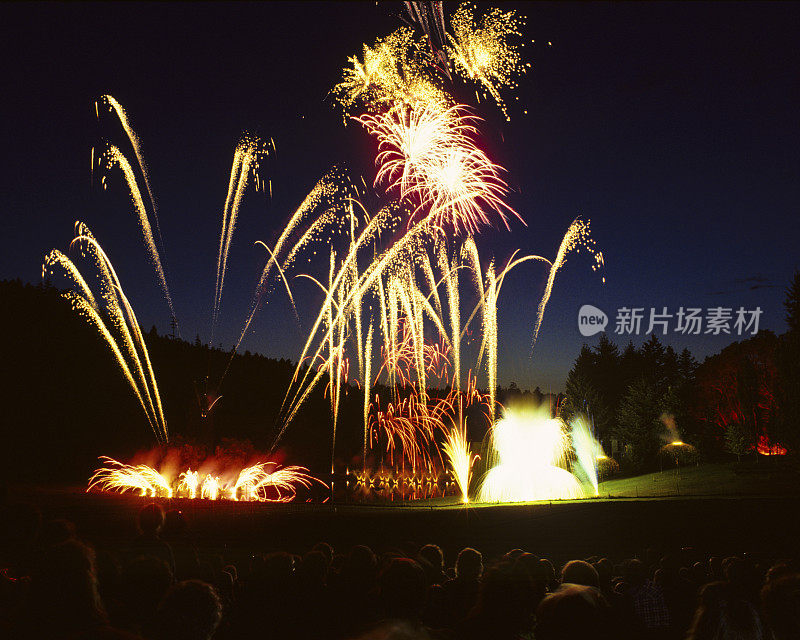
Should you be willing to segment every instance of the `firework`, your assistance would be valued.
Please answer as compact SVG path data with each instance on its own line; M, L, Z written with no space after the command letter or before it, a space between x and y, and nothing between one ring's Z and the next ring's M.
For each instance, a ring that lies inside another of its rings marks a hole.
M208 472L201 478L200 472L189 469L175 476L145 464L131 465L122 463L109 457L100 457L105 465L96 471L90 479L87 492L95 489L105 492L118 492L139 491L140 496L213 500L226 499L245 501L289 502L295 499L299 488L310 489L315 483L325 486L323 482L312 475L306 467L296 466L281 467L270 463L260 463L244 468L237 474L228 471L221 476ZM224 477L236 477L235 482L225 482ZM272 471L267 470L268 465L272 466Z
M469 443L466 436L466 427L451 429L444 442L442 449L461 495L462 503L470 502L468 494L472 467L478 456L471 453Z
M159 282L173 318L177 318L174 308L161 259L151 228L146 208L133 169L124 154L115 145L108 145L107 151L98 158L98 163L105 161L107 170L116 165L122 172L129 190L151 261L155 269ZM126 111L116 99L109 95L102 95L100 101L116 114L134 151L148 195L160 244L163 251L163 241L161 234L156 203L151 186L148 170L144 159L140 140L131 125ZM94 169L94 146L92 152L92 172ZM104 175L102 187L106 188L107 184ZM96 114L99 118L98 105L95 101Z
M551 264L550 271L543 296L540 301L533 331L531 351L535 345L543 320L545 310L551 294L557 272L563 267L570 252L585 248L592 256L594 260L591 270L596 271L602 268L604 264L604 258L602 252L596 250L596 243L590 235L589 222L578 218L572 222L563 238L555 259Z
M169 438L157 383L145 342L135 315L109 258L86 226L79 222L76 226L76 234L70 246L81 251L83 256L92 260L99 285L97 294L93 293L77 267L66 255L54 249L44 258L43 277L49 279L60 273L66 277L69 287L62 295L69 300L74 311L96 329L110 349L127 382L136 396L158 441L166 442Z
M231 499L279 502L291 502L296 496L298 487L310 488L315 482L325 486L321 481L311 475L306 468L298 466L277 467L271 472L266 471L266 463L258 463L242 470L239 475L231 491Z
M402 28L383 38L378 39L373 46L363 45L363 55L361 61L356 55L348 58L349 66L344 69L342 81L334 87L332 93L346 114L360 105L372 111L397 103L414 106L428 104L446 104L450 97L435 83L427 66L430 59L422 43L415 39L411 28Z
M594 437L590 423L586 416L580 415L572 419L570 423L572 444L578 465L594 489L594 495L599 495L598 484L598 461L606 458L601 445Z
M455 67L455 71L465 79L478 83L494 100L508 120L508 112L500 92L504 89L512 89L517 87L516 78L525 72L530 65L523 62L520 50L520 46L513 42L520 37L524 20L513 11L504 11L494 8L483 15L479 22L474 17L475 8L466 2L458 7L451 20L452 35L447 35L449 44L447 52Z
M229 251L232 241L240 205L250 175L257 179L260 156L264 153L264 146L258 138L245 134L239 141L235 151L231 170L227 195L223 211L219 247L215 293L212 315L212 335L211 342L213 342L213 330L216 324L220 308Z
M427 104L415 110L399 104L377 115L366 114L356 119L379 141L379 153L375 162L380 166L374 182L386 184L388 190L395 190L415 207L409 223L416 219L427 219L433 226L452 228L454 232L474 233L481 227L493 223L486 211L493 212L507 228L509 215L523 219L504 201L509 189L501 177L503 169L491 161L475 142L477 116L470 115L464 104L441 109L437 104Z
M147 496L154 497L158 496L172 498L172 489L166 478L153 468L145 464L133 465L128 465L105 456L100 458L107 466L97 470L90 479L87 492L96 487L105 492L123 492L139 490L141 496Z
M198 487L200 486L199 481L199 472L188 469L187 471L180 474L179 479L178 492L191 499L195 499L197 496Z
M566 468L570 453L569 438L565 424L559 419L554 419L543 409L515 409L506 411L504 417L493 426L490 435L490 457L491 465L482 482L479 493L480 500L487 502L511 502L582 498L584 493L580 483Z

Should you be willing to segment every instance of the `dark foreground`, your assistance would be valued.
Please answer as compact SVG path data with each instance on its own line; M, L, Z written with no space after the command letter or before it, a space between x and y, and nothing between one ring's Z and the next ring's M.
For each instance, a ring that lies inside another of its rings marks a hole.
M449 504L366 506L335 504L278 504L144 499L133 496L86 494L72 489L12 490L0 518L0 636L28 640L226 640L270 636L292 640L572 640L583 637L604 640L796 640L800 635L800 597L798 497L619 499L495 506Z
M277 549L300 553L322 540L344 550L354 544L366 544L378 550L424 544L435 539L448 556L469 545L495 555L516 547L547 553L554 561L598 553L612 557L627 557L644 553L647 549L674 550L687 546L720 554L749 552L758 555L778 556L796 554L800 545L800 496L755 497L745 496L719 498L621 499L506 505L459 505L444 503L422 506L380 505L239 503L222 501L156 499L166 509L181 509L200 545L235 552L240 549L267 551ZM76 490L19 489L11 499L35 503L46 517L67 518L74 522L81 537L99 547L121 543L129 538L139 509L152 500L129 495L86 494Z

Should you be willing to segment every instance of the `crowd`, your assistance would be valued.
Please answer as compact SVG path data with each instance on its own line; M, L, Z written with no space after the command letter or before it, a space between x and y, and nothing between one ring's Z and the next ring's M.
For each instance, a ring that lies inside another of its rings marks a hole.
M183 513L149 503L136 516L137 531L123 544L96 550L82 541L75 526L68 520L45 520L34 506L21 504L7 507L3 514L0 589L0 638L26 640L36 638L83 640L225 640L234 638L343 639L582 639L797 640L800 636L800 567L791 559L764 561L746 556L710 557L688 547L665 555L648 552L643 557L616 561L600 556L572 560L559 567L535 553L516 548L491 560L472 547L461 549L450 566L438 545L386 550L379 555L364 545L339 550L320 542L301 556L280 551L263 554L225 554L198 547Z

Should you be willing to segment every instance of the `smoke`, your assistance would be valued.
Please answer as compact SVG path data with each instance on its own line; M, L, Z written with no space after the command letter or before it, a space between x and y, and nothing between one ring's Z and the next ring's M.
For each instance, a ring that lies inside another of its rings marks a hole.
M666 429L660 436L665 443L666 444L677 442L682 442L681 437L674 415L666 412L660 415L659 420L662 422Z

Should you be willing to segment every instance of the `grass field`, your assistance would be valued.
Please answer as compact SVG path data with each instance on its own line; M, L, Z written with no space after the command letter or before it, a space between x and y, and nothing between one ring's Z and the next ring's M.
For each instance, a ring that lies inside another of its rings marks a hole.
M673 468L659 472L627 478L611 479L600 483L599 490L601 497L606 498L666 497L671 496L724 496L783 495L800 493L797 475L769 461L762 461L761 465L755 464L747 466L730 463L721 463Z

